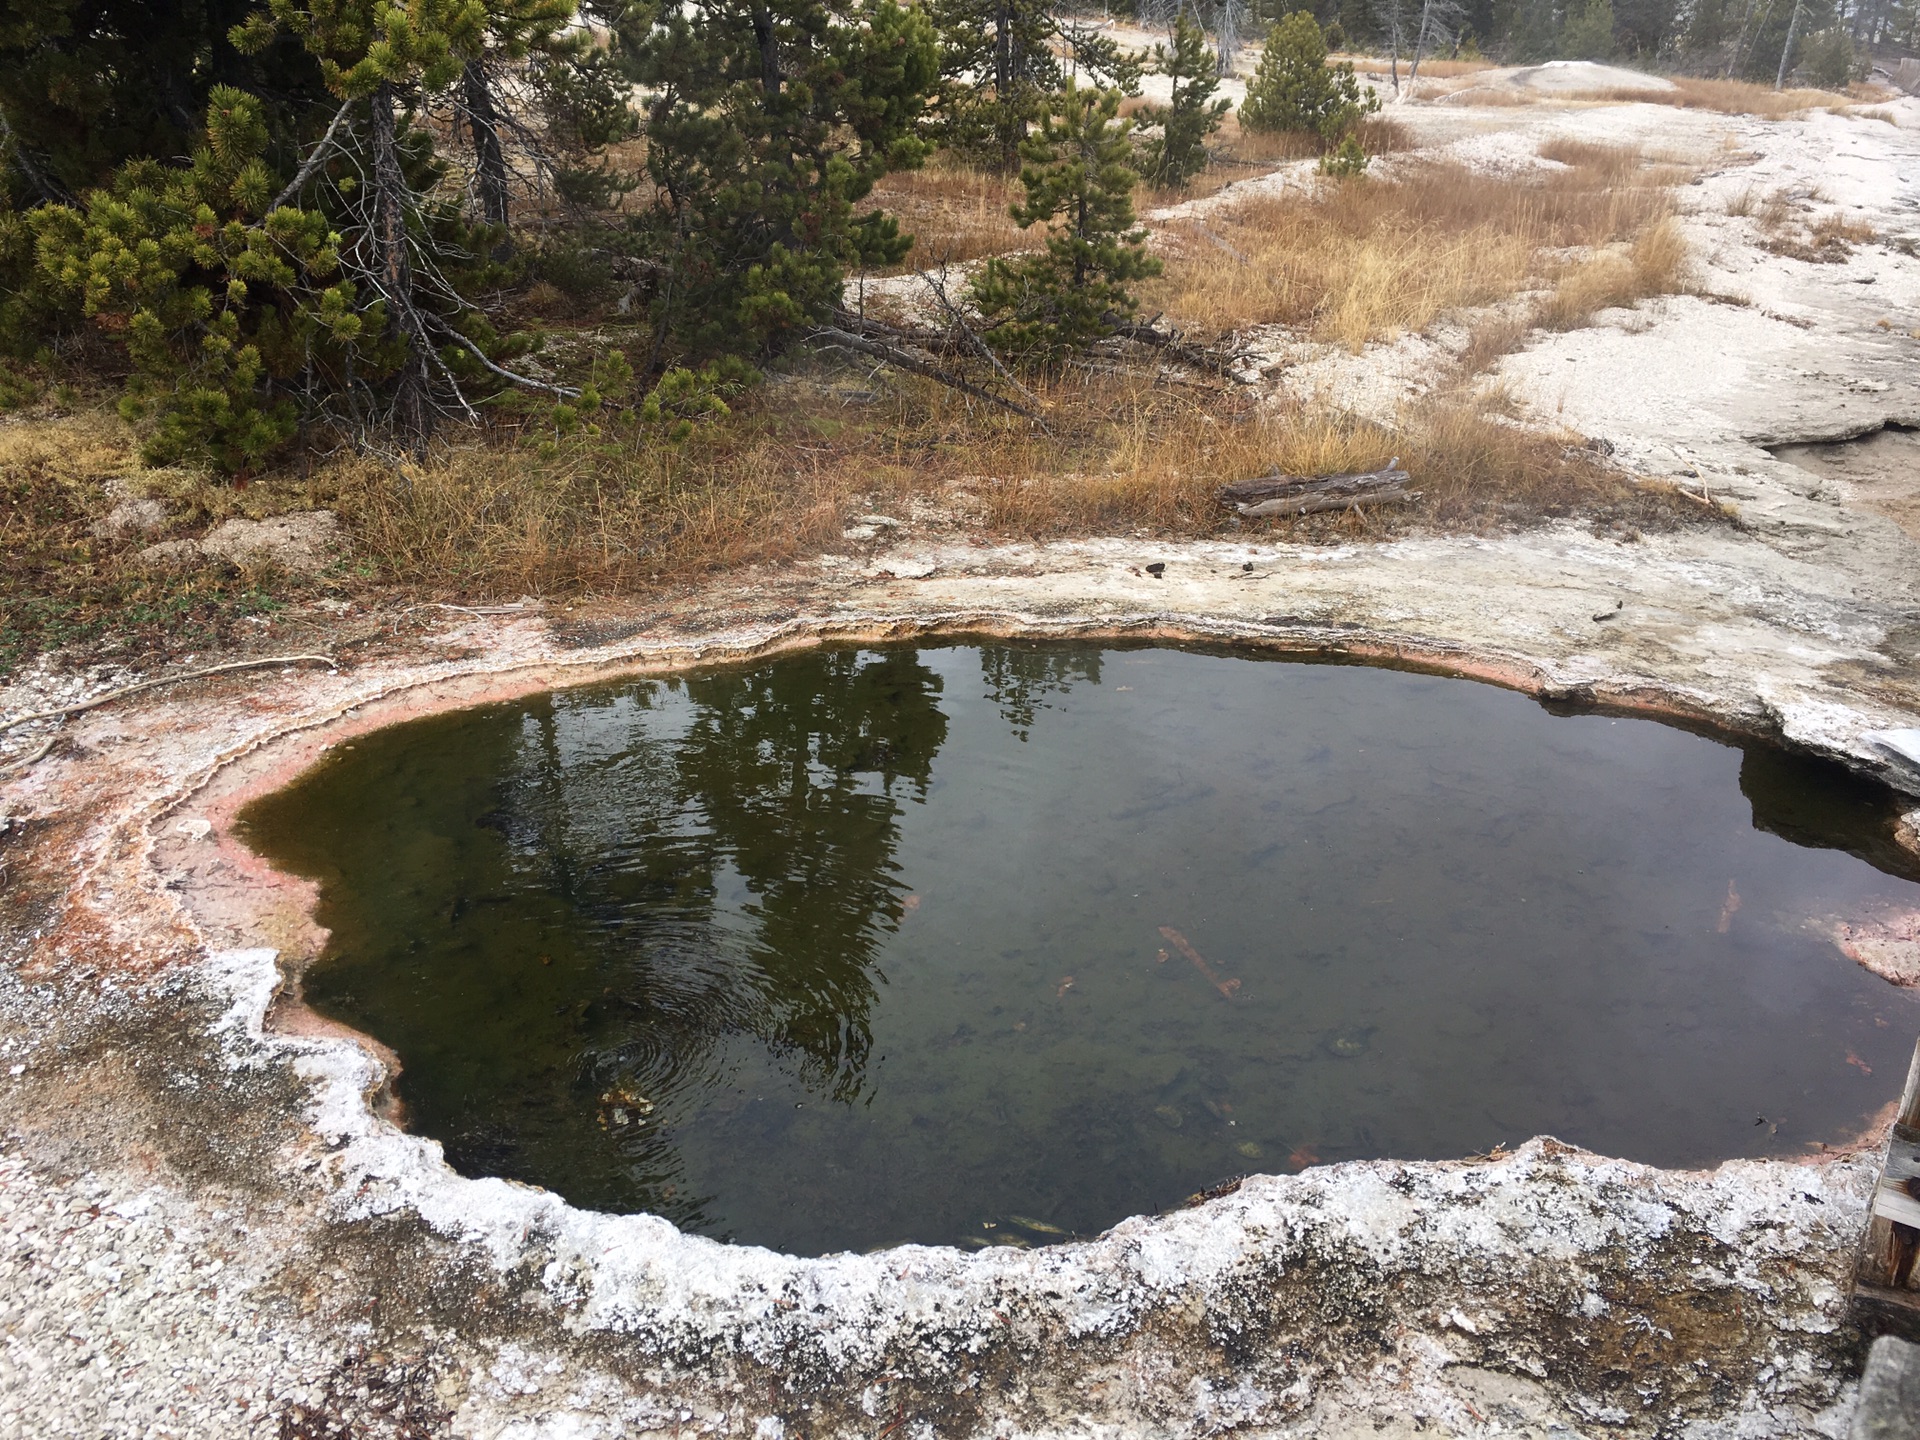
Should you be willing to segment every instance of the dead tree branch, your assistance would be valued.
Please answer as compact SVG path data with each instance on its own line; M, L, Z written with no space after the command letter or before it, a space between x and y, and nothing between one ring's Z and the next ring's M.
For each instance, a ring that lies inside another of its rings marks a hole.
M307 185L334 148L339 130L357 101L347 100L338 110L320 140L302 163L291 181L268 206L265 213L269 215L288 204Z
M1117 337L1160 350L1179 362L1229 378L1247 357L1244 352L1220 349L1188 342L1178 330L1161 331L1151 321L1142 323L1109 315L1108 321Z
M72 206L75 202L74 197L56 180L44 170L26 148L4 115L0 112L0 145L9 148L14 162L44 203L53 206Z
M955 390L1037 422L1042 418L1033 410L975 384L936 364L929 356L883 340L867 337L836 325L818 327L809 333L808 338L815 343L852 350L882 361L899 369L928 378Z
M976 353L987 361L1006 384L1020 395L1035 411L1035 418L1042 431L1051 438L1052 433L1038 413L1041 407L1039 399L1013 376L992 350L971 327L958 307L946 293L944 274L937 276L931 270L921 276L948 315L950 332L964 337Z

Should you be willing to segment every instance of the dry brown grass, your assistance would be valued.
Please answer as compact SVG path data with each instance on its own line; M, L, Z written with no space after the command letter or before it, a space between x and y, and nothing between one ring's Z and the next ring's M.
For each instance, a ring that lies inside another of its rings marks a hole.
M1420 525L1467 530L1583 510L1652 526L1694 519L1666 495L1637 490L1593 462L1575 438L1507 423L1481 398L1456 390L1412 408L1393 426L1376 425L1333 411L1294 408L1230 418L1207 406L1142 394L1105 397L1114 424L1104 463L1078 471L1027 465L1024 473L996 474L978 488L992 529L1039 537L1142 527L1169 534L1208 534L1243 524L1223 514L1216 493L1225 481L1274 472L1313 474L1378 468L1396 454L1416 477L1421 496L1417 507L1244 524L1295 539L1355 537L1400 533Z
M1319 157L1322 148L1317 136L1309 132L1267 132L1248 130L1242 126L1236 109L1228 114L1209 148L1210 159L1214 166L1244 171L1255 168L1266 168L1294 161Z
M1382 426L1312 407L1255 407L1241 395L1098 361L1038 385L1052 433L928 383L807 359L744 398L731 415L677 446L610 417L603 435L538 443L505 425L405 469L355 456L237 488L191 471L140 468L131 432L104 409L0 430L0 671L31 651L116 631L167 643L218 644L244 615L304 591L486 598L631 594L834 546L853 509L924 494L951 505L957 526L980 534L1040 536L1142 530L1169 535L1211 535L1240 525L1214 498L1219 484L1253 474L1371 468L1397 453L1414 472L1423 498L1411 509L1250 524L1302 539L1390 534L1421 526L1475 529L1579 510L1641 528L1697 519L1693 506L1613 476L1568 437L1510 423L1495 404L1455 386ZM1593 309L1673 286L1685 261L1659 172L1632 153L1562 145L1553 152L1568 168L1527 184L1424 164L1391 179L1321 186L1318 199L1261 199L1173 231L1175 262L1148 303L1225 330L1277 318L1349 344L1428 324L1446 310L1545 286L1547 298L1504 339L1488 328L1474 341L1495 353L1533 324L1575 324ZM165 496L183 536L226 516L332 506L354 538L351 566L315 582L220 571L151 574L133 556L141 541L99 541L89 530L116 495L128 492ZM951 259L1007 244L1006 181L935 169L889 182L922 202L927 232Z
M1452 91L1444 98L1451 103L1498 108L1518 108L1542 103L1542 97L1523 90L1494 86L1473 86Z
M1877 232L1871 224L1835 212L1823 217L1811 227L1811 234L1817 244L1837 243L1848 245L1870 243L1878 238Z
M1671 217L1658 220L1627 245L1603 249L1562 272L1550 293L1531 308L1531 327L1558 330L1578 329L1601 310L1630 305L1652 296L1674 293L1683 286L1687 261L1686 245L1676 222Z
M197 472L147 468L138 459L136 437L103 400L63 413L44 410L30 417L10 416L0 426L0 676L36 652L65 645L92 644L112 633L119 645L154 650L221 643L242 617L270 611L279 603L256 576L203 572L151 572L133 561L134 552L155 537L102 537L93 528L122 498L145 495L188 497L204 489L224 514L241 513L250 496L227 485L211 486ZM266 487L251 487L251 499L279 510L299 506L271 502ZM191 498L174 501L185 516L197 513Z
M0 470L8 486L0 531L0 670L55 644L163 651L225 643L255 630L238 619L271 611L292 595L329 591L379 605L419 598L585 597L660 592L743 566L837 548L849 516L877 506L901 516L914 495L943 505L956 532L995 537L1115 533L1203 536L1245 529L1297 540L1360 538L1431 528L1476 530L1576 512L1635 529L1695 522L1700 516L1672 495L1627 484L1579 447L1578 438L1514 425L1490 402L1458 388L1422 403L1389 427L1306 406L1256 407L1235 393L1169 384L1153 371L1087 367L1039 385L1052 433L918 379L868 376L811 360L744 399L732 415L682 446L634 434L533 445L502 430L406 468L348 455L299 475L265 476L243 490L192 471L141 471L133 457L133 435L104 408L76 418L0 429ZM332 506L352 534L352 562L319 581L208 568L184 574L144 571L134 553L141 541L91 541L88 527L113 503L104 475L170 499L178 534L193 534L223 515ZM1255 474L1373 469L1395 453L1415 473L1422 498L1407 509L1244 523L1217 503L1220 484Z
M1018 228L1007 212L1024 194L1016 178L977 168L943 153L922 170L897 172L884 178L872 193L871 202L895 214L916 243L903 264L908 270L964 262L1036 247L1039 234ZM1136 209L1142 212L1209 194L1292 161L1317 158L1322 147L1312 134L1267 134L1242 129L1236 112L1229 112L1209 147L1209 166L1185 186L1165 190L1140 184L1135 195ZM1376 115L1365 118L1356 132L1365 153L1378 157L1413 149L1412 135L1395 120ZM1148 103L1136 99L1122 109Z
M1237 182L1271 172L1281 164L1316 159L1323 153L1319 137L1309 132L1266 133L1241 129L1236 113L1230 112L1208 150L1208 167L1181 187L1164 189L1140 185L1135 194L1136 209L1142 213L1217 192ZM1355 132L1365 154L1376 158L1413 149L1411 133L1395 120L1375 115L1364 118Z
M1553 320L1562 324L1586 299L1604 294L1651 294L1678 274L1679 231L1667 226L1658 241L1620 259L1578 259L1552 253L1632 245L1670 215L1672 170L1647 166L1637 152L1561 141L1549 146L1569 169L1537 180L1492 176L1451 165L1421 165L1393 179L1329 187L1315 198L1288 195L1251 200L1221 216L1172 228L1168 274L1148 290L1148 303L1183 324L1218 333L1260 323L1296 325L1318 339L1358 348L1368 342L1424 330L1449 311L1491 303L1580 276ZM1620 262L1635 267L1631 285L1615 273Z
M1221 483L1277 469L1303 473L1373 468L1397 453L1418 478L1423 499L1410 511L1244 523L1302 539L1396 533L1421 525L1471 529L1582 510L1652 527L1696 518L1672 497L1634 487L1595 463L1574 438L1511 424L1480 398L1456 391L1412 409L1392 428L1307 408L1255 409L1208 391L1169 389L1150 374L1088 373L1059 378L1041 388L1053 434L1006 416L982 414L951 393L918 381L902 381L836 427L820 428L821 395L810 382L794 382L760 397L730 424L679 453L588 445L535 464L513 447L470 449L401 479L382 466L351 464L334 481L361 554L377 561L383 576L417 589L494 596L630 592L759 561L786 559L835 543L854 506L900 509L911 494L939 499L976 534L1034 537L1137 531L1173 536L1208 536L1243 525L1216 501Z
M1730 215L1751 215L1760 231L1762 247L1780 256L1816 263L1838 263L1848 259L1856 245L1872 242L1879 237L1871 224L1851 218L1836 210L1819 215L1817 208L1825 199L1818 190L1780 188L1762 197L1752 187L1727 208Z
M1773 120L1793 118L1819 108L1845 113L1857 102L1837 92L1814 89L1776 89L1753 82L1696 77L1672 76L1673 89L1623 87L1604 91L1584 92L1576 98L1624 103L1641 102Z
M1038 242L1014 223L1008 208L1023 196L1017 181L940 157L921 170L896 172L885 177L872 193L871 202L899 217L902 230L913 235L915 243L904 264L909 269L927 268L944 263L958 263L1032 247Z

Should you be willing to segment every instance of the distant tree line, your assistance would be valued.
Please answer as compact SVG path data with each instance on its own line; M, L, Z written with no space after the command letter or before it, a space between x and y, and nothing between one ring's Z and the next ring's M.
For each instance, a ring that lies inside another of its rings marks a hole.
M1728 78L1773 81L1785 55L1788 73L1835 88L1859 73L1869 52L1920 50L1920 0L1316 0L1308 7L1290 0L1122 0L1113 11L1169 27L1177 14L1191 14L1223 55L1303 7L1316 18L1333 49L1395 55L1406 65L1417 55L1495 59L1507 63L1532 63L1554 59L1585 59L1661 65Z
M1842 86L1862 68L1866 54L1883 49L1920 50L1920 0L1318 0L1309 7L1335 48L1385 53L1395 48L1408 60L1418 48L1445 57L1483 57L1507 63L1532 63L1559 58L1657 64L1728 78L1773 81L1786 52L1789 72L1828 87ZM1292 0L1201 0L1202 7L1246 3L1248 19L1228 23L1229 31L1261 30L1297 7ZM1147 9L1181 0L1135 0Z

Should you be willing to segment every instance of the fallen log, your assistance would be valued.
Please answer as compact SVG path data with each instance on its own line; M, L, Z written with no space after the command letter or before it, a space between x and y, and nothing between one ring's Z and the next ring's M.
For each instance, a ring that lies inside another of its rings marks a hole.
M1236 481L1220 489L1220 501L1246 518L1294 516L1384 504L1406 503L1418 498L1420 492L1409 489L1410 477L1395 458L1378 471L1322 476L1299 476L1275 474Z

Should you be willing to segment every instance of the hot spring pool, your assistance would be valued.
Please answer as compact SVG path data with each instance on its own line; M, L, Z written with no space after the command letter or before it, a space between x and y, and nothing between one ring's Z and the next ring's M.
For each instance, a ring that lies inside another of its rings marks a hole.
M1670 1166L1805 1150L1849 1134L1898 1091L1920 1004L1840 955L1833 927L1879 906L1920 907L1913 866L1890 840L1891 797L1833 766L1640 719L1554 714L1522 696L1462 680L1181 649L960 643L815 650L757 663L559 692L398 726L357 740L245 814L249 842L284 869L316 879L331 944L303 978L307 1002L393 1047L407 1120L466 1174L516 1177L597 1209L655 1212L692 1231L809 1255L902 1242L1040 1244L1172 1205L1233 1176L1364 1157L1459 1157L1547 1132L1602 1152Z

